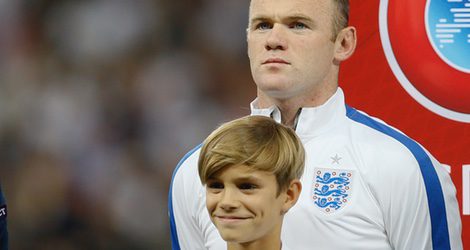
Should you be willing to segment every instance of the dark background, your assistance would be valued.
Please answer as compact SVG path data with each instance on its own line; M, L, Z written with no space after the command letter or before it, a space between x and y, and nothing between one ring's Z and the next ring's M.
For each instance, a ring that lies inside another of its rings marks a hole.
M246 51L245 29L248 15L248 1L192 0L165 1L127 0L64 1L53 0L0 0L0 182L8 203L8 219L11 249L170 249L167 207L168 188L173 169L184 153L198 144L220 123L248 113L249 102L255 97L255 89L251 79Z
M52 0L0 0L0 183L8 203L8 218L11 249L170 249L167 203L168 189L173 169L184 154L198 144L220 123L249 113L249 104L256 96L247 58L245 31L248 15L249 0L86 0L82 1ZM470 163L470 125L443 118L429 111L414 101L399 84L388 66L381 45L378 27L378 0L351 1L351 23L357 26L359 41L356 54L341 66L340 82L349 104L381 118L416 139L442 162L451 166L460 203L462 199L461 165ZM468 216L463 216L465 231L469 221Z

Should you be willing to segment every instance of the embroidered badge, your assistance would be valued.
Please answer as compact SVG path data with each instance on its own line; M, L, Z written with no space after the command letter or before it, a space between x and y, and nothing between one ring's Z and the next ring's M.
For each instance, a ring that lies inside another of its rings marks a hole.
M335 169L322 169L316 168L315 171L312 193L312 197L315 205L323 212L329 214L336 212L347 205L350 199L353 174L353 171L349 170Z

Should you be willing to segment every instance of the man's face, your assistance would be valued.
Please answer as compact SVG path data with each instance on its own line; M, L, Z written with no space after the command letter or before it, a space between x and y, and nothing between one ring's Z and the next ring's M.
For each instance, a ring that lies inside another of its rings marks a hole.
M262 171L255 171L248 167L243 165L229 167L221 171L207 181L206 186L206 205L212 221L217 228L223 239L229 242L246 243L262 239L269 239L269 237L279 237L280 231L280 225L282 225L282 215L285 208L286 193L282 192L278 197L277 192L277 182L274 174Z
M268 96L279 99L286 99L299 96L311 96L313 92L320 91L328 84L336 84L337 68L334 64L334 42L332 41L333 17L335 10L334 2L330 0L252 0L250 8L249 25L247 32L248 50L253 78L259 90Z

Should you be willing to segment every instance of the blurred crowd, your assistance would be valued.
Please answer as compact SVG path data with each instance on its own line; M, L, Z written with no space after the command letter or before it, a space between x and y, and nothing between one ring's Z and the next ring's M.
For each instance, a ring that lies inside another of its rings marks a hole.
M220 123L249 113L249 103L255 96L255 87L251 78L246 50L245 28L247 24L248 0L180 0L176 1L154 0L0 0L0 183L8 204L8 220L11 249L170 249L167 203L168 188L173 170L185 153L200 143Z

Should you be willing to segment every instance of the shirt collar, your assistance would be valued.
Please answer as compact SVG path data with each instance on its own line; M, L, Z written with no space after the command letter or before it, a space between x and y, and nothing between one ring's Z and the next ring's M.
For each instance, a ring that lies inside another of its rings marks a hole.
M335 126L338 120L345 117L346 110L344 98L344 94L341 88L338 88L334 95L333 95L322 105L315 107L303 107L297 118L296 133L301 137L309 137L318 135ZM274 106L274 105L270 107L261 109L257 107L257 99L250 103L251 115L258 115L272 117L276 122L281 122L281 113L278 107Z

